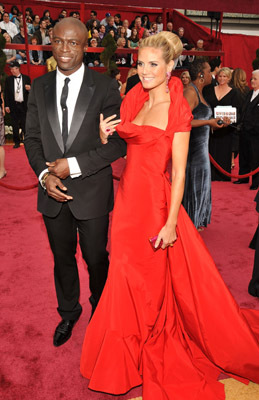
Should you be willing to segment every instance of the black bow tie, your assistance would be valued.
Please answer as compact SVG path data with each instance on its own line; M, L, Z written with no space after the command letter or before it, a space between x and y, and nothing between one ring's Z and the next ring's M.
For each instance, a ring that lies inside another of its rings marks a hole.
M15 79L20 79L21 78L21 74L18 76L14 76Z

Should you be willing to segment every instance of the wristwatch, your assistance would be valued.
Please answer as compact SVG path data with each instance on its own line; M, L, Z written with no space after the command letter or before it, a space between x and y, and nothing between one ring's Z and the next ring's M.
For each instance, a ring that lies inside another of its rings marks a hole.
M45 189L46 191L46 180L50 174L50 172L46 172L41 179L41 182L40 182L44 190Z

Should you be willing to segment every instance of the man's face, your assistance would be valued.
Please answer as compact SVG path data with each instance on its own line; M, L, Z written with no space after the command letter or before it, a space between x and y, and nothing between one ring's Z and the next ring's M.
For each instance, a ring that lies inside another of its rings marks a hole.
M113 26L114 24L114 18L109 18L109 23L108 21L109 26Z
M94 20L96 19L96 15L93 13L91 13L90 16L91 19Z
M41 29L46 29L46 22L47 21L43 20L40 25Z
M252 76L251 81L251 85L253 89L254 90L258 90L259 88L259 73L253 73Z
M168 31L172 32L173 30L173 25L170 21L169 23L168 21L167 26Z
M179 37L183 37L184 33L184 29L182 28L178 30L178 33Z
M3 17L3 21L6 23L10 22L9 21L9 14L8 13L4 13Z
M202 49L203 48L203 44L204 42L200 40L198 41L197 42L197 47L198 49Z
M135 21L135 25L136 27L140 27L141 25L141 18L137 18Z
M13 76L19 76L20 74L20 68L16 67L12 67L11 69L10 67L10 70Z
M123 22L123 26L127 31L129 24L128 20L124 20Z
M97 29L94 29L92 33L92 37L97 38L99 37L99 34Z
M54 58L56 59L58 67L62 73L68 76L73 73L77 71L81 66L84 54L87 48L87 41L86 32L79 26L70 22L66 23L61 23L69 20L65 19L60 23L56 24L53 33L52 49Z
M65 18L67 15L67 11L66 10L62 10L62 13L60 14L64 15Z

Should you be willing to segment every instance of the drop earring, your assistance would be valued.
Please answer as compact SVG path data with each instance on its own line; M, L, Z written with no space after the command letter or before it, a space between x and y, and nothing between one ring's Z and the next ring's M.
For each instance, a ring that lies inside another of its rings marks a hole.
M169 89L168 84L171 77L171 72L168 71L166 74L166 93L170 92L169 91Z

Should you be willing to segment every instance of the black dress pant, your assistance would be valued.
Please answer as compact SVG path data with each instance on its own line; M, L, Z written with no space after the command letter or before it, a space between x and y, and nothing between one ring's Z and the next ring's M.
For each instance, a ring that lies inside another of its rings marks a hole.
M239 164L239 174L241 175L246 174L258 168L259 164L259 136L252 135L248 132L243 132L240 136ZM258 187L259 183L259 173L252 176L252 184ZM246 179L249 180L249 178Z
M80 288L77 263L75 257L77 245L77 231L79 235L79 241L83 257L88 266L91 296L90 301L94 310L99 300L107 278L109 262L108 257L108 253L106 249L108 236L109 215L104 216L88 220L78 220L73 216L67 203L64 203L58 216L54 218L43 216L47 231L51 248L54 256L54 274L56 291L58 303L58 311L63 319L75 320L81 315L82 308L79 302Z
M15 144L19 144L20 142L19 129L21 128L23 133L25 134L26 111L26 106L24 102L20 103L19 102L15 102L15 107L11 107L11 115L13 130L13 140Z

